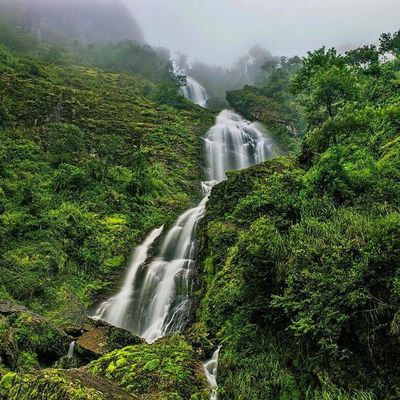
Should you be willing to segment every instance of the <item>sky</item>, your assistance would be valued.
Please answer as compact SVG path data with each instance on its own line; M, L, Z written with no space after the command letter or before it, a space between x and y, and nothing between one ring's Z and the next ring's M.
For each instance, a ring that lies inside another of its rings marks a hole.
M400 0L124 0L143 29L147 42L153 46L167 47L173 52L180 51L188 55L191 61L201 61L211 64L229 66L241 55L247 53L248 49L256 44L268 49L275 55L303 55L308 51L324 46L342 48L353 47L376 42L381 32L393 32L400 29Z

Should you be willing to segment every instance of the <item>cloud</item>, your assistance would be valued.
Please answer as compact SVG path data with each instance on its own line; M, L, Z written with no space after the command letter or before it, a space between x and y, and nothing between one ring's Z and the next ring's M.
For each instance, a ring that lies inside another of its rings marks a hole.
M174 51L179 50L189 55L191 59L196 59L213 64L229 65L241 54L246 53L249 47L257 43L263 47L271 49L275 54L286 55L302 54L323 45L330 46L339 46L349 43L370 43L377 40L380 33L399 29L400 11L397 0L124 0L143 28L147 41L153 45L167 47Z

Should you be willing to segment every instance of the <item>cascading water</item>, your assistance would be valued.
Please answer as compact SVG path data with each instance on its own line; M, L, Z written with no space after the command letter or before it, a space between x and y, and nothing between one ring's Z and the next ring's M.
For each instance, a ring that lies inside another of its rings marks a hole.
M186 77L187 85L181 88L183 95L194 103L199 105L203 107L205 107L208 99L207 93L204 87L198 82L193 78L189 76Z
M245 168L267 159L271 152L271 142L262 132L258 125L245 120L234 111L224 110L218 116L215 124L206 135L205 141L208 181L202 183L204 197L198 206L187 211L180 216L163 240L158 254L150 263L146 263L149 249L162 232L162 228L153 230L143 243L136 248L127 274L121 289L117 294L101 304L96 311L94 318L102 319L114 325L131 331L151 342L171 331L179 331L185 323L190 302L191 276L193 272L195 260L195 231L198 223L204 214L208 195L213 185L226 178L226 171Z
M146 339L150 343L169 332L174 331L179 331L186 321L185 315L190 295L190 276L193 271L195 247L194 233L198 223L204 214L207 195L210 189L205 183L203 187L205 197L198 206L189 210L182 214L163 240L159 255L147 265L143 265L148 257L148 250L161 232L162 228L154 230L144 242L144 243L136 248L131 264L121 290L117 294L101 304L92 318L104 320L113 325L127 329Z
M198 223L204 214L207 197L205 197L198 206L189 210L182 214L166 236L162 245L160 254L149 266L144 278L138 301L138 323L137 330L142 337L151 342L171 331L179 331L186 321L186 315L190 298L190 278L193 271L195 259L195 231Z
M218 360L220 348L218 348L213 354L211 359L205 363L203 365L206 376L207 379L212 391L211 394L211 400L217 400L217 387L218 389L217 380Z
M266 137L258 123L252 123L244 119L238 114L230 110L223 110L218 116L216 120L216 124L210 129L206 136L205 141L208 175L209 179L218 182L226 179L226 171L242 169L266 160L271 156L272 146L272 141Z
M155 241L160 235L164 227L161 227L152 231L142 244L136 247L133 254L132 260L123 284L120 290L117 294L101 304L92 318L97 319L101 319L115 326L130 330L134 330L132 327L131 307L136 293L136 277L141 273L140 269L147 259L149 250Z
M195 256L195 233L198 223L204 215L206 203L212 186L226 178L226 171L242 169L266 160L271 156L272 142L262 131L261 126L243 119L239 114L229 110L224 110L218 116L215 124L208 132L205 138L205 145L208 181L202 182L204 198L198 206L183 213L163 239L158 255L150 263L148 252L155 241L161 234L163 227L153 230L143 243L135 249L131 264L123 284L119 292L99 306L93 318L102 319L112 324L129 330L144 338L150 343L170 332L180 331L186 322L190 303L191 289L191 276L194 272ZM212 399L216 399L217 393L216 376L219 348L211 360L204 364L207 377L212 388Z
M74 354L75 346L76 342L74 341L72 341L69 346L67 354L67 358L73 358Z

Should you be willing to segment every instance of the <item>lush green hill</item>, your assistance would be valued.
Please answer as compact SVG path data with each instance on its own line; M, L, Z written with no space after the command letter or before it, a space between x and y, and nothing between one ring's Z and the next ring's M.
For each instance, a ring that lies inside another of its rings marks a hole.
M202 137L214 119L208 112L176 97L170 101L177 106L165 105L166 91L163 102L157 100L159 88L139 76L107 73L78 66L59 66L44 64L17 56L2 47L0 53L0 209L0 277L1 297L21 302L55 320L66 323L78 320L85 309L93 303L97 293L102 293L116 283L127 262L132 248L154 227L171 222L180 211L190 206L198 194L198 183L202 175Z
M275 65L260 88L249 87L227 94L232 106L248 117L261 120L288 155L245 170L229 173L228 180L214 186L199 233L197 292L199 306L194 322L183 335L164 338L151 345L109 326L90 327L82 334L104 352L82 355L81 363L98 358L84 367L62 370L71 360L59 359L72 339L65 331L79 337L83 312L112 290L127 264L131 250L154 227L173 222L177 214L197 201L202 174L203 134L213 122L212 114L177 95L178 80L172 75L169 62L163 63L153 49L127 43L97 49L79 67L79 54L86 49L68 45L59 53L42 42L30 53L25 34L8 30L15 53L4 47L0 47L0 299L0 398L135 399L208 399L201 362L220 343L219 399L312 400L394 400L400 398L400 277L400 61L399 36L382 35L380 52L373 46L361 48L340 57L334 50L321 49L311 53L295 69ZM11 302L24 304L47 319Z
M400 398L399 327L400 303L399 279L400 257L400 65L398 46L390 48L395 57L392 61L378 62L379 52L373 47L359 49L344 56L322 49L308 55L301 68L290 81L290 93L307 126L300 155L273 160L246 170L229 174L228 180L213 188L201 230L200 266L202 273L201 306L191 335L199 341L212 337L221 345L219 379L221 399L338 399L396 399ZM227 96L235 99L234 107L255 106L275 109L264 95L259 104L255 99L256 89L247 88Z

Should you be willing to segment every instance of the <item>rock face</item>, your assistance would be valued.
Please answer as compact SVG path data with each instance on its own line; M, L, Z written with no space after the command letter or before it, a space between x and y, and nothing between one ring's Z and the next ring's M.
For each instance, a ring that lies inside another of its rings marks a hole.
M15 303L4 301L0 301L0 355L2 363L9 369L29 369L44 366L48 366L64 355L65 355L72 338L60 329L54 326L46 319L30 311L26 308Z

